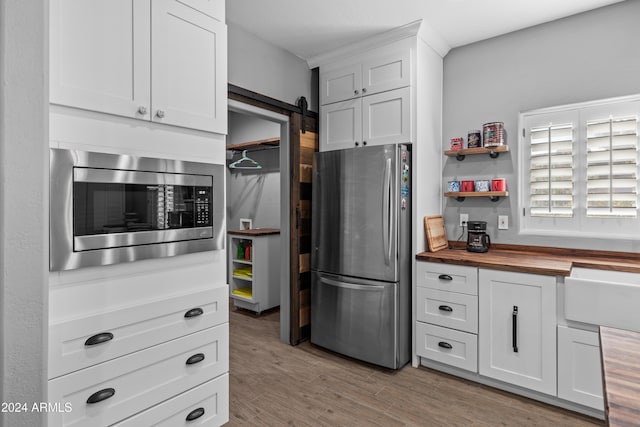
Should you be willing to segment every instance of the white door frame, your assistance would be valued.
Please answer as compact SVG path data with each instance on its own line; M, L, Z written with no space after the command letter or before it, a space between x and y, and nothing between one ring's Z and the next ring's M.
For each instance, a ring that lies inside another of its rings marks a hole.
M280 339L282 343L290 344L290 268L289 264L290 258L290 219L289 215L290 207L290 174L289 143L290 121L289 116L281 114L235 100L229 99L228 104L229 111L243 114L259 118L280 124L280 208L281 213L280 232L280 254L281 258L280 267Z

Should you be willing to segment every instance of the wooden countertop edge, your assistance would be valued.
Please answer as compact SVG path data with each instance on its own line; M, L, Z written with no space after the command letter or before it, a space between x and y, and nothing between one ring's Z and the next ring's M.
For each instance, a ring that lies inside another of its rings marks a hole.
M603 385L605 401L605 412L607 416L608 425L617 426L636 425L638 413L640 413L640 401L636 398L640 392L640 365L637 360L640 353L640 333L636 332L601 326L599 330L601 353L601 362L603 374Z
M280 234L280 229L270 228L264 228L260 229L238 230L228 230L226 234L234 235L255 237L260 236L271 235L276 234Z
M461 249L445 249L437 252L423 252L416 255L417 260L487 268L508 271L559 276L570 276L572 268L576 267L636 273L640 273L640 262L633 259L614 259L606 257L599 258L591 257L586 258L567 255L556 255L528 250L519 251L514 249L502 250L491 250L486 253L474 253Z

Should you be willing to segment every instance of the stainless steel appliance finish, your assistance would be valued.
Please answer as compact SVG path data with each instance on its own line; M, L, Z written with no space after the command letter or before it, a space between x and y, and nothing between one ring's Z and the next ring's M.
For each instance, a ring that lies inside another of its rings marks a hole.
M411 166L410 145L399 144L316 153L313 184L311 316L311 342L334 351L368 362L395 369L402 367L410 360L411 273Z
M76 150L50 149L50 271L57 271L184 254L224 248L224 166L200 163L91 152ZM178 193L178 189L189 192L189 199ZM108 218L120 217L119 223L109 223ZM136 208L136 212L128 212L132 205Z

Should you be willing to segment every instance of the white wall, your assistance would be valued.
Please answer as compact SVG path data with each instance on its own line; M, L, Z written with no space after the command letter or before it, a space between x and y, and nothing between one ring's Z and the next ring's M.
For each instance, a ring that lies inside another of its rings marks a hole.
M318 105L317 84L312 84L314 77L306 62L291 53L273 45L240 28L232 22L228 22L228 79L230 83L255 92L295 105L299 97L303 96L307 99L309 110L318 111Z
M30 410L33 402L46 402L46 385L48 234L48 29L48 1L16 1L0 0L0 128L0 402L26 402ZM0 413L0 425L13 427L46 425L46 414L29 411L25 413Z
M279 148L262 151L255 151L248 153L249 157L262 165L262 169L253 170L227 169L227 229L239 229L239 218L252 219L253 228L280 228L280 163ZM280 124L244 114L229 112L229 127L228 144L232 144L276 137L280 137ZM236 153L233 159L229 162L237 160L241 157L241 153Z
M459 213L470 213L470 220L483 220L488 222L488 231L494 242L610 250L640 251L640 242L625 241L527 237L518 235L515 222L518 218L517 199L517 164L518 152L517 122L519 112L539 108L605 98L640 93L640 57L638 53L640 38L640 0L631 0L455 49L444 58L443 148L448 148L450 137L465 137L470 129L481 129L485 122L504 121L511 152L494 160L484 156L468 156L462 163L448 157L444 165L443 190L448 180L502 177L506 178L510 196L495 203L483 198L467 198L463 203L452 199L445 200L444 211L448 237L455 240L462 230L457 227ZM509 216L510 230L497 230L497 214Z

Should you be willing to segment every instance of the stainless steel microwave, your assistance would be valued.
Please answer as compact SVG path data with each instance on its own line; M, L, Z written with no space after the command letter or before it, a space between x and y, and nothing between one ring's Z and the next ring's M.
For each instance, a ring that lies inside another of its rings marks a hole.
M184 254L224 248L224 166L202 163L61 149L50 149L50 271L57 271Z

